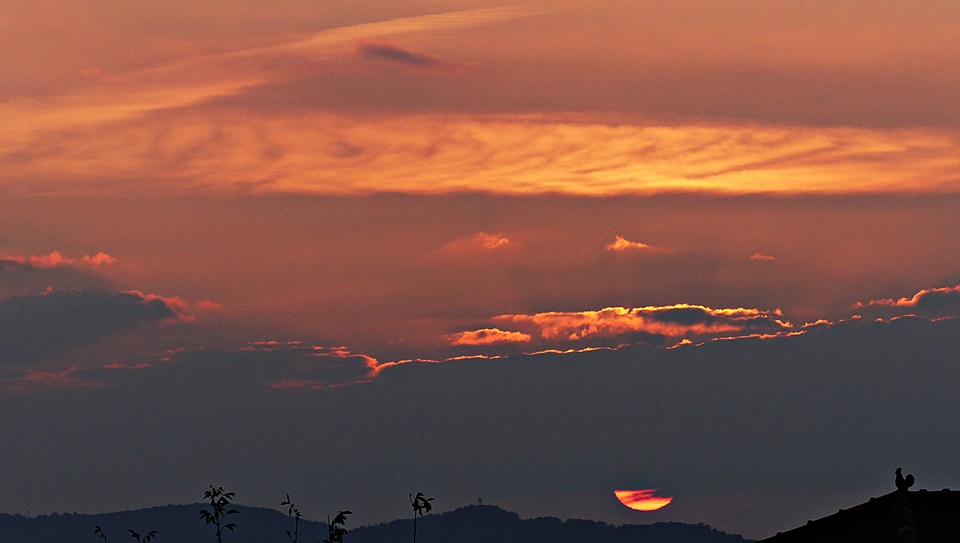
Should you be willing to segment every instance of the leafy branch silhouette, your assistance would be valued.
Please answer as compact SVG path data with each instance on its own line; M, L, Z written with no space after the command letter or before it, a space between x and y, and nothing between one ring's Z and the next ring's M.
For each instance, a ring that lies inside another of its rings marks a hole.
M157 531L153 530L141 538L141 534L131 529L128 531L134 539L136 539L137 543L148 543L154 539L155 539L157 535Z
M217 543L222 543L222 538L223 530L228 530L233 531L236 527L235 523L222 524L227 516L239 513L234 509L227 509L231 502L235 496L235 492L228 492L224 491L223 487L215 487L211 484L209 489L204 494L204 499L209 501L211 508L210 510L202 509L199 514L201 519L208 524L214 524L216 528Z
M324 540L324 543L343 543L343 538L348 531L345 529L346 515L352 514L352 512L348 510L340 510L331 522L328 515L328 530L329 536L327 540Z
M96 525L94 526L95 530L94 531L95 535L97 535L102 539L104 543L107 543L107 539L100 525Z
M414 529L413 542L416 543L417 525L417 518L431 511L432 507L430 503L435 498L426 498L422 492L418 492L415 496L410 493L409 497L414 514Z

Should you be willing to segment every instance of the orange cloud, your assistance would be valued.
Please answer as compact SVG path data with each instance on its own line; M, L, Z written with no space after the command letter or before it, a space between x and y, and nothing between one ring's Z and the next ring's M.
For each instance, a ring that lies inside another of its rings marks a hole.
M53 251L46 255L14 256L7 255L0 257L0 260L28 266L39 269L48 269L63 266L67 266L77 268L91 268L95 269L105 265L111 265L117 262L115 258L105 253L101 252L91 256L87 255L77 258L71 258L65 257L57 251Z
M241 351L265 351L270 352L288 349L298 349L302 348L302 342L298 341L284 342L283 343L272 340L266 341L256 341L250 342L246 345L238 349Z
M103 383L79 376L80 367L74 366L62 371L28 371L24 376L17 378L0 380L0 386L11 392L29 392L46 389L69 388L76 388L80 387L89 388L95 388L106 387Z
M617 235L612 243L605 246L606 251L618 251L616 252L631 251L657 252L661 253L670 252L669 249L657 247L638 242L630 241L619 235Z
M509 244L510 240L500 234L487 234L481 231L477 236L480 246L486 249L493 250L501 248Z
M777 260L774 256L768 255L758 252L749 257L750 260L766 262L773 262Z
M467 237L456 239L444 245L440 251L449 254L467 254L488 251L501 251L517 244L500 233L490 234L481 231L475 235Z
M564 338L571 340L581 339L590 336L615 336L641 331L675 337L687 335L722 334L744 331L759 322L765 328L790 328L790 324L779 320L781 313L742 308L730 309L714 309L700 305L678 304L670 306L652 306L629 309L622 307L609 307L599 311L557 312L539 313L532 315L506 315L495 318L523 324L528 323L537 327L542 337L550 339Z
M670 306L652 306L636 308L611 307L596 311L566 312L549 312L530 315L503 315L496 317L494 321L511 323L520 327L534 330L543 338L548 340L575 341L591 338L613 338L638 333L651 334L673 338L682 338L686 336L710 336L730 334L784 331L794 327L781 319L782 315L779 311L764 311L757 309L738 308L732 309L716 309L699 305L677 304Z
M477 330L471 331L466 331L448 335L446 338L451 345L488 345L502 343L523 343L531 341L531 336L526 333L505 331L495 328L485 328Z

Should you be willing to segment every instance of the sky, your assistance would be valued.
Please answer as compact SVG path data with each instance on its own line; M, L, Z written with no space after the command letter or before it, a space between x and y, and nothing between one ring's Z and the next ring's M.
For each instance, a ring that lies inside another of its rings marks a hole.
M423 491L441 512L482 500L530 517L589 518L613 523L700 522L753 538L765 537L891 491L896 467L915 474L918 488L958 487L960 367L960 62L960 5L949 1L613 0L232 1L8 0L0 8L0 270L0 513L99 512L199 501L210 483L234 490L240 503L278 508L288 493L308 519L349 508L356 526L410 515L407 494ZM637 511L617 502L616 489L673 498L659 511Z

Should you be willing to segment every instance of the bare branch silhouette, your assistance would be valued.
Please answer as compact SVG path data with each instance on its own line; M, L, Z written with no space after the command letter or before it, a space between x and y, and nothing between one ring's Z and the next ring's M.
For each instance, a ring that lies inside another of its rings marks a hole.
M286 534L292 543L298 543L299 533L299 526L301 517L301 513L294 503L291 500L288 493L285 500L280 504L288 506L288 515L294 516L295 520L295 528L293 532L286 530Z

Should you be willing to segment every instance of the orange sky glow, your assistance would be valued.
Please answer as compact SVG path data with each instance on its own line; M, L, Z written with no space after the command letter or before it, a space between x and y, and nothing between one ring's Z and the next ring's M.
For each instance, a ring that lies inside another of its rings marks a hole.
M167 193L185 190L368 194L378 192L437 194L463 191L529 195L553 193L589 196L695 191L729 194L762 193L956 192L960 187L960 132L949 127L817 126L757 119L708 120L702 116L665 120L662 115L586 108L488 112L467 103L450 112L402 111L402 104L377 112L378 99L371 97L369 113L336 105L337 94L313 88L325 78L351 78L345 85L376 81L403 83L412 92L429 93L432 85L455 90L497 77L490 69L515 69L491 50L492 59L464 58L464 73L430 72L430 50L469 35L474 28L523 27L572 15L566 10L512 6L415 16L334 28L265 45L191 56L179 52L176 59L128 68L84 69L72 83L38 96L0 95L0 115L4 120L1 187L20 193L77 193L90 192ZM370 58L359 39L382 39L394 56ZM136 186L120 181L137 176Z
M947 1L645 0L448 0L343 2L240 0L13 0L0 3L0 319L0 409L0 434L21 437L0 444L10 475L0 487L0 511L101 509L191 501L185 485L221 472L255 486L251 502L277 506L264 481L286 481L325 507L344 496L363 504L379 488L443 490L437 504L497 498L529 515L587 515L610 522L632 522L630 512L610 500L612 481L661 481L683 500L655 514L659 520L713 521L758 538L795 502L811 509L862 488L829 476L892 466L885 443L897 441L907 460L938 474L955 473L928 455L959 450L960 437L930 423L955 410L956 329L960 317L960 3ZM651 489L615 491L627 507L653 512L671 501ZM235 465L210 466L218 442L238 452ZM883 417L914 426L919 437L904 444ZM392 521L393 504L382 498L366 522ZM292 459L278 462L252 443L274 443ZM898 387L913 387L938 401L901 403L914 396ZM155 495L125 484L142 476ZM194 411L216 418L198 430ZM828 453L802 445L829 442Z
M645 195L674 191L702 191L729 194L761 193L956 192L960 187L960 134L938 130L909 129L885 130L738 125L665 124L641 122L615 124L602 118L566 119L561 116L396 116L360 119L323 113L265 118L225 112L213 117L190 112L132 121L87 122L82 113L76 126L38 131L30 117L17 122L20 111L6 111L4 117L12 121L10 152L28 154L31 148L56 140L57 153L3 163L8 189L29 194L38 190L25 180L42 179L39 190L64 193L116 191L116 181L147 170L151 177L129 191L166 193L172 190L295 192L315 194L367 194L380 191L430 194L469 191L522 195L553 193L587 196ZM29 126L21 136L16 133L17 124Z

